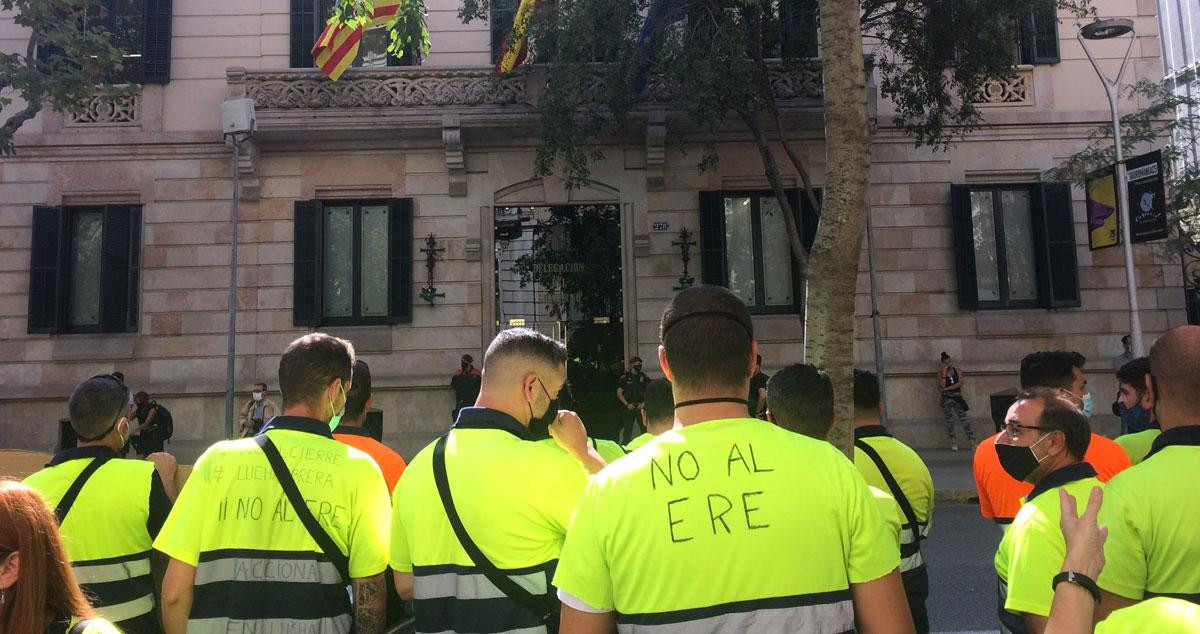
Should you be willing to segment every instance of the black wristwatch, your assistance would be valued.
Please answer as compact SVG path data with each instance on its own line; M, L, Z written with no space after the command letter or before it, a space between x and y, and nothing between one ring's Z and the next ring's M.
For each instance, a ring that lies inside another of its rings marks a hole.
M1052 588L1056 588L1058 584L1065 581L1076 584L1088 591L1098 604L1101 600L1101 594L1100 589L1094 580L1084 574L1072 571L1065 571L1056 575L1053 579L1052 584Z

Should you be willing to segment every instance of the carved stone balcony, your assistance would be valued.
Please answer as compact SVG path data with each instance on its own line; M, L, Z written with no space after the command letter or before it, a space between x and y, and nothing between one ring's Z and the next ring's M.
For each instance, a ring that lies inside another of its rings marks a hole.
M248 71L242 68L227 69L227 81L230 97L249 97L255 101L260 132L270 137L272 133L307 132L349 133L356 130L388 128L395 129L442 128L445 115L460 115L462 127L499 127L531 123L535 120L537 103L546 81L546 70L535 66L501 77L489 68L406 68L350 69L338 82L330 81L315 68L284 71ZM782 67L771 69L770 83L784 110L820 110L822 94L820 67L816 65L788 73ZM672 90L662 82L651 81L639 109L671 111ZM599 72L588 85L586 98L593 99L604 88Z
M1028 106L1035 105L1033 67L1018 67L1012 77L1006 78L993 78L985 81L978 92L971 98L974 104L982 106Z

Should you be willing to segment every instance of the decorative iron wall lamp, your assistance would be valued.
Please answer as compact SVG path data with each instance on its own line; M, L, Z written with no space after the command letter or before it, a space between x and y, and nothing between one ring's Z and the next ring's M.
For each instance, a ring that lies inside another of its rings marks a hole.
M446 294L437 292L437 288L434 285L434 269L438 257L438 253L445 251L445 248L438 247L436 238L434 234L430 232L425 241L425 248L420 249L426 256L427 280L427 285L421 288L420 295L421 299L433 306L436 298L444 298Z
M683 268L681 276L678 279L680 285L672 289L677 291L689 288L694 285L694 277L689 276L690 248L696 244L692 239L692 234L686 227L680 229L677 241L673 241L671 244L680 248L680 252Z

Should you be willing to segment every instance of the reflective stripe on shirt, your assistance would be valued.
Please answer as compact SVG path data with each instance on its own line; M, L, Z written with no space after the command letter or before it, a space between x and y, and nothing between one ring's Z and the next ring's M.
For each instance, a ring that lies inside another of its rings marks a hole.
M452 565L413 566L414 617L417 632L444 632L453 631L468 632L493 631L542 633L546 631L538 617L503 593L476 567ZM535 595L547 595L552 591L550 583L557 561L552 561L540 566L505 571L512 580Z
M706 631L846 632L854 629L854 613L849 589L841 591L734 602L721 605L668 612L644 614L617 614L618 631L624 634L640 634L644 633L667 634Z

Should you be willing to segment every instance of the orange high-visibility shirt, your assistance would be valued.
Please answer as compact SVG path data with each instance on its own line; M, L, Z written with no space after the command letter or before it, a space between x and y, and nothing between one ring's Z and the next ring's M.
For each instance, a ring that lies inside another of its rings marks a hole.
M336 440L365 452L375 461L384 477L389 493L392 492L406 467L406 462L398 453L371 437L366 430L360 427L340 426L333 435Z
M980 442L974 454L973 468L979 499L981 515L1002 524L1010 523L1019 511L1023 499L1033 488L1032 484L1015 480L1006 473L1000 465L994 445L997 433ZM1112 440L1093 433L1084 459L1095 468L1099 480L1104 483L1121 471L1131 466L1130 460L1119 444Z

